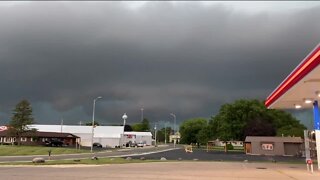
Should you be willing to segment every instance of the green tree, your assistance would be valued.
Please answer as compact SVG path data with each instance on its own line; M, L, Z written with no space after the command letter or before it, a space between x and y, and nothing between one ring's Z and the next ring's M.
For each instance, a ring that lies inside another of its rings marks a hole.
M128 125L126 124L124 128L124 131L129 132L133 131L132 127L130 126L132 125Z
M144 118L142 122L142 131L148 132L149 130L150 132L150 127L149 120L146 118Z
M167 128L163 128L157 131L157 141L160 142L165 142L165 138L166 138L166 142L169 142L169 137L171 133L172 130L171 127L165 127Z
M29 125L34 123L34 119L32 116L32 108L30 104L27 100L22 100L22 101L18 103L13 111L13 115L11 120L9 123L10 126L9 131L10 134L16 136L17 138L18 145L22 144L21 143L21 135L26 132L31 131L35 131L33 130L28 128L28 124Z
M141 123L139 123L133 124L132 127L133 131L148 132L150 131L150 127L149 120L146 118L145 117Z
M212 117L209 123L209 127L214 134L213 136L220 139L224 141L233 140L244 140L247 135L256 135L263 127L267 127L271 129L275 128L277 136L282 134L294 136L298 136L303 133L304 126L300 122L287 112L280 110L272 110L266 109L262 101L254 100L238 100L231 104L226 104L222 106L218 114L214 117ZM254 132L249 132L250 125L252 129L254 127L261 129ZM254 125L255 120L260 122L256 122ZM271 135L275 133L271 133Z
M275 126L277 130L277 136L297 136L303 137L303 130L307 128L302 124L301 125L300 121L293 117L290 113L283 111L276 110L272 109L273 110L268 110L268 114L269 118L273 119L273 123Z
M135 124L134 124L131 126L134 132L135 131L142 132L143 131L143 127L141 123L137 123Z
M200 143L199 140L199 138L203 135L198 135L201 130L207 127L207 119L201 118L193 118L195 119L190 119L185 121L180 125L181 143L189 144L192 143Z
M276 134L276 129L274 125L269 121L263 118L259 117L258 117L249 121L246 126L244 130L244 137L249 136L275 136Z
M212 132L210 130L209 126L206 126L204 127L200 130L196 136L197 142L200 144L206 145L209 140L211 140L212 136Z

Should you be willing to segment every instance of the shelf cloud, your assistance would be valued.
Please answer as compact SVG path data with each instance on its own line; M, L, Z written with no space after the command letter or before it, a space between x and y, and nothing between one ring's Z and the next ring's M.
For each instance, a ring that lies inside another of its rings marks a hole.
M154 123L158 121L171 121L170 113L175 112L178 122L193 117L209 117L217 113L222 104L241 98L255 98L264 100L276 87L320 41L320 25L317 20L320 15L320 3L316 2L310 3L306 6L297 6L297 2L281 2L284 6L277 6L276 1L265 5L261 2L247 2L245 8L240 3L162 2L145 2L141 3L125 2L38 2L10 3L0 2L0 112L0 117L3 123L9 121L13 108L21 99L28 99L32 104L36 121L45 124L57 124L62 117L68 125L91 120L93 98L103 96L101 100L97 101L96 118L102 124L120 124L122 113L127 112L129 124L140 121L140 108L144 108L144 115Z

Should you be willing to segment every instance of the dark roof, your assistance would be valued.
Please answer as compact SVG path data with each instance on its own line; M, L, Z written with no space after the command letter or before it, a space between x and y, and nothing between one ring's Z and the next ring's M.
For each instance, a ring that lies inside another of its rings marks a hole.
M301 137L279 137L263 136L247 136L245 140L245 142L284 142L299 143L303 143L303 141Z
M79 138L79 137L73 134L69 133L65 133L51 132L44 132L36 131L35 133L31 132L27 132L22 135L24 137L38 137L55 138L67 138L65 137L74 138ZM0 136L9 136L8 131L8 130L4 131L0 131Z

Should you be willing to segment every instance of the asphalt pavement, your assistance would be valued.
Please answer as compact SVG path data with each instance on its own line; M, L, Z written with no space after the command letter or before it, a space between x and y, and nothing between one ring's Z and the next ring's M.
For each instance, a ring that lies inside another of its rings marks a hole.
M188 160L211 161L236 161L243 162L241 161L258 162L301 162L301 163L305 162L305 158L301 157L287 156L269 156L259 155L261 156L255 155L246 155L245 153L241 152L227 152L227 153L220 151L211 151L207 152L204 150L200 150L194 149L192 153L188 153L183 150L185 149L178 149L164 152L145 155L132 156L132 158L137 159L143 157L146 159L151 159L160 160L161 157L165 157L168 160Z
M107 157L131 157L135 159L139 159L143 157L144 159L159 160L163 157L169 160L183 160L216 161L233 161L264 162L301 162L301 163L305 162L305 158L301 157L285 156L267 156L247 155L242 152L229 152L227 153L219 151L211 151L207 152L204 150L197 149L193 149L193 153L186 153L182 146L177 146L177 148L173 148L172 144L167 146L149 147L139 148L135 148L116 150L111 151L109 150L105 151L101 151L93 153L77 154L53 155L49 158L52 160L73 159L77 159L90 158L96 156L100 158ZM48 155L34 155L30 156L0 156L0 163L3 162L26 161L30 162L33 158L37 157L41 157L47 160L49 159Z

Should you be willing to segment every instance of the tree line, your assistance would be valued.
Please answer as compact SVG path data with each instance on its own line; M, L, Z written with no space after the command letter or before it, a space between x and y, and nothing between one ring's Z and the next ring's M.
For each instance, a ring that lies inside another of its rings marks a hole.
M205 144L210 140L218 139L222 141L239 140L244 141L246 136L298 136L303 137L303 130L307 128L298 120L289 113L281 110L267 109L262 101L256 100L245 100L236 100L235 102L222 105L217 115L211 117L209 120L204 118L197 118L189 119L183 122L180 127L181 143L187 143L185 144L196 143Z
M236 100L235 102L222 105L217 115L213 116L209 119L203 118L195 118L186 120L180 125L181 143L187 143L185 144L196 143L205 144L210 140L218 139L223 141L236 140L244 141L246 136L298 136L303 137L303 130L307 128L289 113L281 110L267 109L262 101L256 100ZM27 100L23 100L18 103L13 111L13 115L9 124L10 133L18 138L18 144L22 134L30 130L26 126L34 123L34 119L32 116L32 109L30 104ZM128 131L134 131L147 132L151 130L149 120L145 117L142 122L131 125L126 125L125 130ZM165 140L168 142L170 134L172 134L172 129L168 127L169 128L163 128L157 131L157 140L164 142ZM99 123L95 121L95 125L99 125ZM88 123L87 125L92 125L92 123Z

